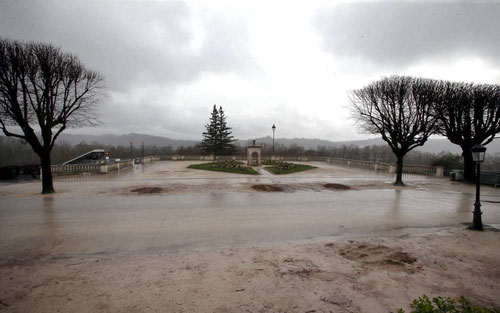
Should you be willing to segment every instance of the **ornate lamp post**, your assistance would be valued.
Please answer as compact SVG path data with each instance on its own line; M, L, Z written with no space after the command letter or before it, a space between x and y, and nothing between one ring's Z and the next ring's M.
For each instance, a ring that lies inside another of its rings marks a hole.
M276 127L273 123L272 129L273 133L273 140L272 153L272 157L274 160L274 143L275 131Z
M481 206L480 201L480 163L484 161L486 148L481 145L474 145L472 148L473 161L477 163L476 184L476 200L474 204L473 219L472 229L482 231L483 229L482 221L481 217L482 213L480 209Z

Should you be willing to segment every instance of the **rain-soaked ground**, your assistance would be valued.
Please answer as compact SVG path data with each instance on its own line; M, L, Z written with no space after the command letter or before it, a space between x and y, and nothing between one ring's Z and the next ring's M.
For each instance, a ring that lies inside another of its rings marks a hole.
M0 183L0 258L45 255L63 255L131 253L143 254L227 246L257 245L283 241L301 241L329 236L344 237L362 237L419 232L435 227L446 226L464 227L462 223L471 221L475 191L474 186L452 182L447 179L417 176L405 176L407 187L395 188L391 185L393 177L373 172L342 168L324 163L311 163L318 169L284 176L274 176L263 170L261 177L186 169L193 162L165 161L105 175L83 175L56 178L55 187L58 192L52 195L39 195L41 185L39 181ZM483 221L487 224L500 224L500 188L482 186L482 198ZM270 184L282 186L285 192L259 192L250 187L255 184ZM131 191L148 186L162 189L161 193L141 195ZM350 186L353 190L337 191L324 188L325 183L339 183Z

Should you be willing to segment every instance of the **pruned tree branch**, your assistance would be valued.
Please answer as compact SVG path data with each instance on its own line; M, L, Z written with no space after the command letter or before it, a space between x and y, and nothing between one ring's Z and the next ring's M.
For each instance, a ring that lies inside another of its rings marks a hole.
M431 114L433 103L437 100L434 91L435 86L431 80L421 79L403 76L392 76L375 82L361 89L352 91L350 96L351 110L351 116L363 132L381 135L383 140L387 142L398 159L398 170L396 184L402 184L401 176L402 172L402 163L404 155L413 149L424 144L435 131L436 118Z

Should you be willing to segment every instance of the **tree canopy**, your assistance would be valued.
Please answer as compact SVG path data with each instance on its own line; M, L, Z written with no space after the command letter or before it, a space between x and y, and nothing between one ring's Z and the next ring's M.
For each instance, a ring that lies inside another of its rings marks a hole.
M413 149L424 144L431 134L435 132L436 119L432 114L432 105L436 99L436 94L432 92L432 81L404 76L392 76L372 83L360 89L351 92L351 112L353 117L362 131L372 134L380 134L390 147L397 158L397 174L395 184L402 185L403 157Z
M479 144L488 145L500 131L500 86L497 85L442 81L435 81L436 88L434 89L439 99L435 104L433 108L433 113L438 120L437 131L448 138L453 143L459 145L462 149L462 155L464 159L464 176L466 181L474 181L475 177L474 164L472 157L472 146Z
M6 136L16 137L25 140L40 158L42 166L42 193L49 193L54 192L52 180L50 154L57 138L66 128L97 125L96 107L103 77L99 74L86 68L77 57L71 54L62 52L60 48L47 43L23 42L0 38L0 128ZM41 139L36 135L39 131Z

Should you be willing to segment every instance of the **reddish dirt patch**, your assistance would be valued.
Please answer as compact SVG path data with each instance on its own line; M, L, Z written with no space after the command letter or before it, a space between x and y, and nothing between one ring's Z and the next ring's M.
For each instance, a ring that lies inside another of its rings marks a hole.
M264 184L260 184L256 185L252 185L251 188L255 190L267 192L282 192L283 190L283 188L279 186Z
M376 245L365 243L352 243L340 250L340 254L344 257L350 260L356 260L366 265L396 265L403 266L406 264L413 264L418 260L399 248L391 248L381 245Z
M352 188L346 185L333 183L328 183L322 186L326 187L325 188L333 190L349 190Z
M157 194L162 193L166 191L164 188L156 187L141 187L143 188L139 188L131 190L131 192L135 192L139 194Z

